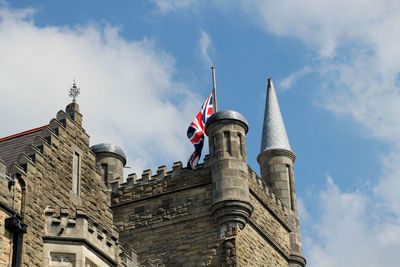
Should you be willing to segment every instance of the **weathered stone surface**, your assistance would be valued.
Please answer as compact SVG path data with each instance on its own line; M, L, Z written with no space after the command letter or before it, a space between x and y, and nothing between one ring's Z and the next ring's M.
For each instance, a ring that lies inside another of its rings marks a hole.
M280 267L289 266L288 261L271 246L266 240L262 238L252 226L248 224L239 234L237 238L237 254L238 266L261 266Z
M183 169L178 173L169 172L158 180L154 178L144 185L140 182L131 187L121 187L119 191L113 193L113 207L115 224L120 231L120 239L122 243L128 243L134 247L138 255L139 263L144 264L148 261L164 266L221 266L222 249L219 240L219 229L213 218L209 214L208 210L211 203L211 187L210 170L200 167L195 171Z
M270 149L260 153L257 159L260 165L262 179L266 184L272 188L272 190L288 209L287 211L288 217L288 224L290 231L290 254L295 255L291 262L291 266L305 266L305 261L302 255L302 247L300 235L300 228L298 216L295 185L294 174L294 168L293 166L295 158L295 154L291 151L286 149Z
M10 256L12 252L11 234L5 229L5 219L9 217L11 215L0 208L0 266L9 266L10 260Z
M23 222L28 225L28 231L24 236L22 259L23 266L47 266L61 260L74 260L78 265L86 264L102 266L136 266L131 262L137 255L140 266L297 266L304 266L305 262L301 255L301 243L294 184L293 153L281 150L273 153L265 152L259 157L262 173L262 179L247 165L245 137L248 128L246 123L228 119L216 120L207 130L210 135L210 155L205 157L205 162L195 170L183 168L181 162L175 162L170 171L163 165L155 171L145 170L142 175L130 174L124 184L122 178L122 161L116 163L98 155L96 168L96 155L89 149L89 137L81 127L82 117L75 102L67 107L66 112L62 111L44 127L24 153L18 156L17 162L9 166L4 175L4 164L0 164L0 175L6 177L0 181L0 267L8 263L11 249L10 234L4 229L4 220L14 214L23 218ZM109 184L105 186L100 163L109 163ZM102 255L93 261L84 258L91 253L89 246ZM65 245L51 241L64 238L69 242ZM78 175L80 180L73 179Z
M255 195L251 195L251 202L254 208L253 215L252 213L251 221L256 225L271 238L271 242L278 244L283 249L285 253L289 254L290 252L289 230L287 226L283 222L279 221L273 213L267 209L266 210L265 204L261 202L257 199Z
M8 167L8 173L17 177L15 185L15 202L14 208L15 212L23 216L24 223L28 226L28 231L23 238L23 247L22 260L23 266L43 266L43 237L45 233L45 210L46 206L64 207L64 211L73 214L79 209L84 210L89 217L98 222L100 226L108 232L118 235L113 229L112 213L109 207L108 192L101 178L97 173L95 167L95 158L89 147L89 137L82 128L79 113L74 117L75 121L63 111L57 113L57 120L51 120L50 128L46 128L46 134L43 138L45 144L40 144L40 139L36 140L37 146L26 151L34 155L23 154L18 157L17 163ZM79 194L74 193L72 186L73 158L74 152L78 152L80 157L79 166ZM11 201L14 188L8 189L2 180L0 201L4 202L11 209ZM74 112L70 106L70 115ZM4 239L4 233L0 235Z
M152 175L151 170L145 170L138 181L135 175L130 175L131 179L122 185L115 184L112 194L112 204L115 225L120 231L120 242L132 245L137 252L139 263L145 265L150 263L157 266L289 266L290 252L290 233L288 209L270 188L246 163L245 139L246 129L242 126L225 120L220 123L215 122L208 131L210 135L210 154L205 163L195 170L184 169L181 164L175 164L169 173L164 166L159 168L156 175ZM286 165L276 166L276 172L286 171ZM279 159L280 163L287 159ZM238 217L247 219L237 220Z
M248 176L248 169L246 159L246 151L242 149L245 147L245 136L248 129L247 122L241 114L231 111L224 111L213 114L210 118L206 127L206 132L209 138L210 161L212 181L213 184L212 189L213 194L211 210L221 229L221 236L223 236L226 228L238 224L242 229L250 217L253 208L252 208L249 197Z

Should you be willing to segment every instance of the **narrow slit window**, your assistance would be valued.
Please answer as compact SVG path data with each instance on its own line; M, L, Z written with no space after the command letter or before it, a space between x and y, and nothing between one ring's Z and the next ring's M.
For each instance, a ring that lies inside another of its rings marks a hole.
M224 132L224 137L226 150L230 156L231 154L232 156L231 147L230 132Z
M243 144L242 135L239 133L238 132L239 146L240 154L242 158L244 158L243 151Z
M102 171L103 175L104 182L107 187L108 185L108 164L103 164L105 163L101 164Z
M72 186L72 190L75 194L79 196L80 194L80 154L76 152L74 152L73 157L73 173Z
M287 178L288 184L288 194L289 192L288 196L289 194L288 198L289 197L288 201L290 205L290 209L294 210L293 209L293 205L292 194L292 188L291 177L291 173L290 166L288 165L286 165L286 169L288 180Z

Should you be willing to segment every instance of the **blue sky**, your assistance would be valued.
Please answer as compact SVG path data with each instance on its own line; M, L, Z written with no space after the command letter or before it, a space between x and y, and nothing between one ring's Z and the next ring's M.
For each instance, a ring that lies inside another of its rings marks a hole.
M170 167L174 161L185 161L193 149L185 136L186 128L212 89L210 65L216 65L219 110L232 109L241 113L247 118L250 128L247 138L249 164L258 171L257 157L260 147L267 78L273 78L291 146L297 157L295 165L296 187L300 207L304 253L310 266L396 266L395 252L400 249L400 196L399 191L400 137L400 31L400 5L395 1L320 1L213 1L192 0L112 1L0 1L0 94L2 109L0 136L5 136L45 124L69 102L67 92L75 76L82 93L78 100L84 119L84 126L91 137L91 143L108 142L118 144L125 149L132 172L150 168L155 171L157 166L165 164Z

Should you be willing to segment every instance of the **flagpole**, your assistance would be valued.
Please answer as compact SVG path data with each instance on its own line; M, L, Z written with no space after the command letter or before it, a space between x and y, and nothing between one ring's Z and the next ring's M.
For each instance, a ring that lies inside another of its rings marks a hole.
M214 113L218 112L217 111L217 103L216 86L215 71L215 67L213 66L211 67L212 71L213 84L213 88L214 106Z

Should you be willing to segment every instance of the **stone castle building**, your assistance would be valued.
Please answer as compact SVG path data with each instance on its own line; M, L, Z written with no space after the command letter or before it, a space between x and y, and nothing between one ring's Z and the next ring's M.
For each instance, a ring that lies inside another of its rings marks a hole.
M209 138L209 153L196 170L183 167L181 162L175 162L169 171L166 166L158 167L157 171L145 170L140 176L131 173L124 181L122 172L127 158L120 147L109 144L90 145L89 136L82 127L82 119L78 104L74 101L56 115L47 125L0 139L0 266L98 267L113 266L273 266L301 267L306 265L302 252L295 191L294 168L295 155L291 150L272 82L269 78L261 148L257 158L261 171L260 177L247 163L246 145L247 121L240 113L233 111L219 111L209 118L206 127L206 133Z

